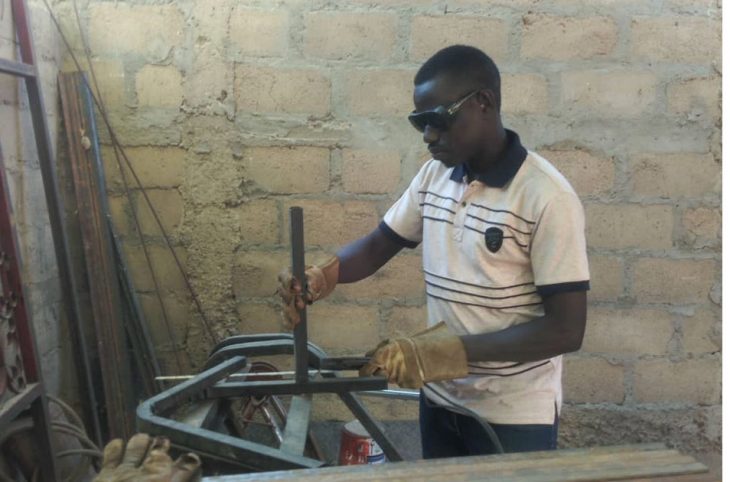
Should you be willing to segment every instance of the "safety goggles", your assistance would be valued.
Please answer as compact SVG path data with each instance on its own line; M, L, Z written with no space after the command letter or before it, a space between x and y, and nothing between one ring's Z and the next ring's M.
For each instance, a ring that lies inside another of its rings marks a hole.
M420 132L424 132L427 126L440 130L448 130L451 126L458 111L466 101L480 90L475 90L468 94L447 107L439 106L431 110L411 113L408 117L411 124Z

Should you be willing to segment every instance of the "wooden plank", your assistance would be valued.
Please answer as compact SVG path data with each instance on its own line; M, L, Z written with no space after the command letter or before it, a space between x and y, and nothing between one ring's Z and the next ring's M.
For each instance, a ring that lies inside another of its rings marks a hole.
M509 482L536 482L563 481L567 482L634 479L638 477L681 477L707 473L707 467L697 462L694 458L666 448L660 444L649 444L614 447L599 447L595 448L458 458L392 463L381 465L336 467L323 469L276 472L204 479L211 482L241 482L249 480L269 481L288 480L325 482L363 480L441 480L450 482L480 480L495 480Z
M298 455L303 455L309 428L312 396L308 394L306 395L296 396L292 397L291 404L287 414L287 421L283 440L279 448L288 453Z
M489 458L469 457L461 458L457 464L453 458L447 465L437 461L423 461L420 466L410 467L393 465L391 469L378 473L358 474L359 480L376 480L385 475L388 479L415 480L436 473L445 480L472 480L482 474L497 474L510 480L523 480L529 478L539 481L543 476L550 480L566 480L566 474L571 473L581 474L576 480L584 480L585 474L599 474L602 480L635 476L642 476L655 473L662 475L666 474L689 473L696 471L696 466L680 472L677 467L683 464L690 464L695 460L690 457L679 457L672 451L606 454L590 456L556 457L554 458L501 460L499 456ZM321 473L316 479L321 482L341 480L343 473L330 476ZM666 473L666 467L673 467Z
M699 474L675 475L664 477L666 476L661 476L648 478L632 479L632 482L720 482L721 480L720 476L709 473L703 473Z

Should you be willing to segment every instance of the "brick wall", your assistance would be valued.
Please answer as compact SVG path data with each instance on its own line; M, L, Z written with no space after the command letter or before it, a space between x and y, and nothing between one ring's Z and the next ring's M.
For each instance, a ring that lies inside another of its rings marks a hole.
M304 206L309 261L322 261L340 245L371 230L427 157L419 137L404 120L411 106L412 77L421 62L439 48L456 42L477 45L493 56L503 72L505 125L518 131L526 145L553 161L576 187L585 205L592 277L588 329L583 350L567 357L562 446L661 440L694 452L720 453L720 5L716 0L646 0L599 2L568 0L371 0L156 2L91 0L82 12L101 86L118 132L176 244L206 311L221 335L278 331L274 293L276 272L288 262L288 206ZM392 333L407 333L424 325L424 298L418 252L404 252L370 280L339 288L333 297L311 308L311 339L333 354L360 353ZM141 208L142 231L150 243L179 339L199 363L205 351L199 320L146 209ZM144 269L139 243L111 156L107 155L112 205L146 309L153 320L159 320L159 307ZM415 416L402 402L379 406L382 417ZM160 329L156 339L162 350L171 348ZM328 404L324 416L345 416Z

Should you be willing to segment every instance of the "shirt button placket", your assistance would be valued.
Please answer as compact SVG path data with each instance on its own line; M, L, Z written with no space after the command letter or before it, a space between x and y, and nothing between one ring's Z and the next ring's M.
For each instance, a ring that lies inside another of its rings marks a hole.
M467 187L458 203L456 214L454 218L454 239L458 241L462 241L468 203L467 201L476 188L478 183L476 181L472 181Z

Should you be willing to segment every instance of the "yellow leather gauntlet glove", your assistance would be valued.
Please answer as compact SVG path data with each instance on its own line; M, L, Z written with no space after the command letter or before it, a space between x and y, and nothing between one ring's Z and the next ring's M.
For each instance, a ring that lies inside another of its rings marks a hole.
M310 304L329 295L334 289L339 277L339 259L335 256L321 266L310 266L304 271L307 279L307 291L303 295L301 284L294 278L290 269L283 270L278 277L279 282L278 293L282 302L282 310L285 326L291 330L300 320L298 310L304 308L305 302Z
M188 482L201 480L201 462L197 455L190 453L185 454L173 462L168 453L170 445L168 439L161 437L152 438L146 434L136 434L129 439L125 449L122 439L114 439L105 446L101 471L92 482Z
M464 346L459 337L449 333L444 321L432 327L409 337L386 340L365 355L371 356L371 360L360 369L360 375L365 376L381 374L385 375L389 382L398 384L401 388L421 388L425 383L464 377L468 375L467 357Z

